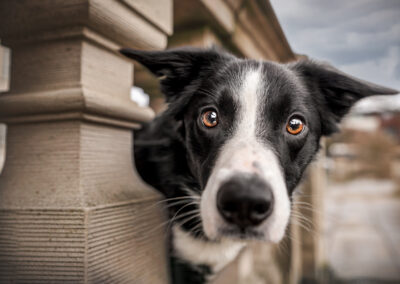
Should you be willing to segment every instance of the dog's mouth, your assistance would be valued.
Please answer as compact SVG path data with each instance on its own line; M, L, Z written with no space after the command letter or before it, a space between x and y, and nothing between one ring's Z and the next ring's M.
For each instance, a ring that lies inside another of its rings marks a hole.
M247 228L229 227L225 227L223 228L219 228L218 233L219 231L219 235L224 236L222 237L240 241L247 241L256 240L254 241L261 240L265 240L265 234L254 228Z

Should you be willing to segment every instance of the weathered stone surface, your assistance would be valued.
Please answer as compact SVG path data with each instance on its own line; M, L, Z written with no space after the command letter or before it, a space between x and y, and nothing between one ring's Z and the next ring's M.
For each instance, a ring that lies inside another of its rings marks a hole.
M164 48L171 24L171 9L164 9L165 16L159 19L150 9L150 1L135 2L114 0L30 1L0 1L0 37L12 50L12 72L9 92L0 95L0 122L8 123L6 160L0 179L0 282L25 283L165 283L167 276L164 224L165 214L155 205L160 199L160 195L143 183L136 172L132 158L133 139L132 130L153 117L152 109L139 107L130 100L129 92L133 82L133 65L116 52L121 45L149 48ZM165 0L162 7L171 7L171 1Z

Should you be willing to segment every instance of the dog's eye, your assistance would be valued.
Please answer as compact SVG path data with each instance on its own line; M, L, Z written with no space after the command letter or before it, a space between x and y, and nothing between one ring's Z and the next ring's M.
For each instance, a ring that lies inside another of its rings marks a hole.
M302 120L300 118L296 117L292 117L288 122L286 126L286 128L287 132L293 135L296 135L302 132L304 128L304 124Z
M201 116L202 123L207 127L210 128L215 127L218 123L218 116L216 111L214 110L208 110L204 112L203 112Z

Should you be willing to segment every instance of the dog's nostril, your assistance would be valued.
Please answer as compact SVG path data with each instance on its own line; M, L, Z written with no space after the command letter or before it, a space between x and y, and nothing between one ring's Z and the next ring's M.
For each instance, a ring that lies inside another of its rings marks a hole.
M266 199L262 200L257 200L254 204L250 212L249 213L249 217L251 220L251 222L256 224L260 223L269 216L271 212L270 211L272 208L272 202Z
M250 226L255 226L259 224L271 214L273 206L273 197L272 192L268 184L263 181L259 178L255 176L247 176L245 177L236 177L222 184L218 192L217 199L217 207L221 215L227 222L235 224L242 228Z
M224 202L220 207L220 211L223 211L225 216L228 217L232 217L232 213L233 214L237 211L237 207L235 203L233 202Z
M252 210L253 208L254 213L259 214L264 214L269 210L270 204L269 202L256 202L253 207Z

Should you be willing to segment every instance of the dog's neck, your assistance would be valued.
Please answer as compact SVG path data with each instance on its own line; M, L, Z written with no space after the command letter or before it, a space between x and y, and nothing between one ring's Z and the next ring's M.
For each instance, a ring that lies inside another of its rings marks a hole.
M173 242L174 256L189 264L193 269L198 271L203 274L205 272L204 268L208 268L206 274L208 274L206 278L210 278L217 273L234 260L245 245L246 243L229 240L223 240L216 242L196 238L189 233L184 231L177 224L173 228Z

